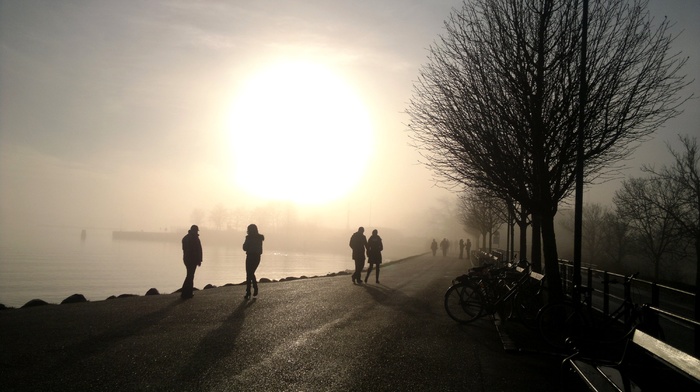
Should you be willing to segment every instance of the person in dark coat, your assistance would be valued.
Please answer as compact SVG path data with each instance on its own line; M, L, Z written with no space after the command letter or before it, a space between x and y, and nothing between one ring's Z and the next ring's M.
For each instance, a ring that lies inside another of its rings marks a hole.
M465 246L466 248L467 261L468 260L470 260L471 254L471 247L472 245L470 239L468 239Z
M244 297L245 299L249 299L251 295L251 284L253 287L253 295L255 298L258 294L258 286L255 273L260 263L263 250L263 246L264 236L258 232L258 227L254 224L250 224L247 228L247 235L243 245L243 249L246 253L246 293Z
M459 255L459 259L462 259L463 257L463 253L465 245L463 239L460 239L459 242L459 247L460 251Z
M442 249L443 257L445 257L446 256L450 245L448 240L446 238L442 238L444 239L440 242L440 248Z
M362 284L362 278L361 274L364 267L365 259L365 253L367 245L367 240L364 234L364 227L359 227L357 232L356 232L351 236L349 244L352 250L352 257L355 263L355 271L352 276L353 283Z
M364 282L367 283L369 277L371 273L374 266L376 266L376 283L379 283L380 265L382 262L382 257L381 253L383 249L383 245L382 240L380 236L378 236L378 230L374 229L370 237L367 242L367 255L369 266Z
M431 245L431 249L433 256L435 256L438 248L438 244L436 240L434 239L433 238Z
M187 235L184 236L182 240L183 258L187 273L181 291L181 298L188 299L193 297L193 287L194 277L197 266L201 266L203 256L201 243L198 232L199 230L197 225L192 225Z

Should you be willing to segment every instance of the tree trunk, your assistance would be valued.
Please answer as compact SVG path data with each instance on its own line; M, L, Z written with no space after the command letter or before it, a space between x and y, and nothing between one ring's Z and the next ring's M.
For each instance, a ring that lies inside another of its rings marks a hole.
M549 291L549 300L550 302L563 300L564 296L559 271L558 255L554 227L554 214L549 214L541 216L541 221L542 239L544 252L545 268L545 274Z
M515 221L513 220L510 225L509 228L510 234L509 232L510 246L510 255L509 259L513 262L515 261L514 241L515 225Z
M527 214L523 209L521 212L521 218L519 223L520 235L520 260L527 259L527 219ZM533 269L538 272L541 272L541 270L534 269L533 265Z
M654 280L655 282L659 282L660 276L660 269L661 255L660 255L654 259Z
M541 248L542 250L541 241L541 218L537 215L533 214L532 219L532 239L531 262L534 271L542 271L541 256Z

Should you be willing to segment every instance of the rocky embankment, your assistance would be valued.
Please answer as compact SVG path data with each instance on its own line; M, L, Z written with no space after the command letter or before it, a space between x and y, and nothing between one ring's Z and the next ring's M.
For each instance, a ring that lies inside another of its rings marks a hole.
M351 274L351 271L347 270L335 273L330 273L323 276L314 276L310 277L304 276L283 278L278 280L274 280L266 278L262 278L257 281L260 283L271 283L296 280L301 279L306 279L324 277L328 277ZM82 294L75 293L69 296L60 302L61 305L66 304L73 303L88 302L88 299ZM48 305L56 305L40 299L32 299L19 308L23 308ZM112 295L104 300L110 300L129 297L140 296L137 294L122 294L118 295ZM145 296L160 295L161 293L155 288L151 288L143 295ZM219 287L208 283L203 289L204 290L216 288ZM245 281L237 284L231 283L226 284L221 287L241 285L245 285ZM3 304L0 304L0 310L15 309L14 307L8 307ZM170 294L180 293L181 289L179 289ZM197 287L193 290L199 290Z

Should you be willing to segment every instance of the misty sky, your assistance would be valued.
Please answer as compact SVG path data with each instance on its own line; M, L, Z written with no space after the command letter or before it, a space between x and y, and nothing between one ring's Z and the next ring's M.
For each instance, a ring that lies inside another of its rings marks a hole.
M426 61L428 46L436 39L451 8L461 6L461 1L436 0L342 1L203 1L173 0L151 1L0 1L0 229L38 223L84 227L103 227L143 230L188 226L193 208L209 210L219 203L227 208L253 208L265 202L236 185L230 123L233 104L248 81L263 67L292 59L322 64L351 88L366 109L371 128L366 163L356 162L362 174L356 187L345 197L317 205L309 216L339 227L362 225L399 228L416 223L428 208L451 194L435 186L428 171L418 163L419 155L408 144L405 111L419 67ZM684 31L674 48L691 57L684 72L697 81L683 93L699 95L700 75L700 2L693 0L652 0L649 9L658 19L667 16L676 23L673 32ZM684 114L670 121L625 164L635 169L643 163L668 162L665 141L676 142L676 134L699 135L700 100L687 102ZM614 181L588 191L584 201L608 203L619 183Z

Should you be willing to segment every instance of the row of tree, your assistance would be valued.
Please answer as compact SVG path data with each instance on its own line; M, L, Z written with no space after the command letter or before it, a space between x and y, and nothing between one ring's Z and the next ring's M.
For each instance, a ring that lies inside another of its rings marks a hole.
M191 221L218 230L232 230L245 232L246 228L249 224L254 222L260 227L265 227L267 231L273 232L282 227L288 227L297 222L298 214L296 208L289 203L271 202L265 205L250 209L239 207L234 209L228 208L222 204L217 204L208 211L198 208L192 211L190 217Z
M681 137L683 151L675 151L668 147L674 159L672 165L658 168L647 166L642 168L644 176L625 180L615 194L612 207L595 204L585 204L583 211L583 248L586 264L622 273L629 272L629 268L640 268L640 262L650 267L652 278L656 281L671 280L688 282L687 276L682 275L687 260L692 268L700 265L700 155L696 138ZM479 233L483 248L490 249L491 236L506 226L517 223L508 204L496 197L479 192L462 194L459 200L459 217L465 231ZM574 215L566 212L559 221L564 229L574 233ZM520 226L521 235L532 222L526 218ZM521 239L520 255L526 256L526 241Z
M424 162L446 186L494 196L511 206L514 217L531 216L533 228L541 232L532 239L542 242L544 266L551 297L557 299L562 295L554 221L560 203L573 193L579 164L585 181L590 184L608 173L663 122L679 113L679 107L687 98L680 97L680 90L688 84L681 70L687 59L671 52L672 36L667 19L655 27L643 0L491 0L471 0L453 12L445 23L445 31L430 48L428 62L421 68L408 109L410 136L424 158ZM533 250L541 248L533 243Z

